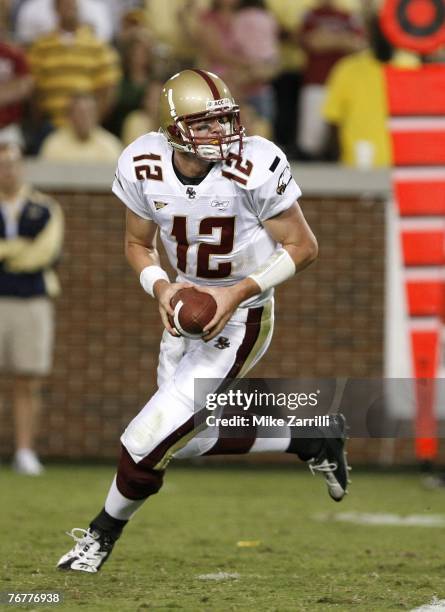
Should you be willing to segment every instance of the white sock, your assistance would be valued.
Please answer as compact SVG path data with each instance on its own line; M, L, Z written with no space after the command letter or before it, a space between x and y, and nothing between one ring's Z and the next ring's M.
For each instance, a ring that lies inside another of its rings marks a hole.
M280 428L279 437L262 437L261 432L262 426L257 426L257 436L254 443L248 453L275 452L285 452L289 447L291 436L290 428L286 425ZM274 428L274 433L278 433L278 428ZM270 435L270 429L266 429Z
M130 520L135 513L146 500L145 499L137 500L132 500L125 497L118 490L116 483L116 476L111 485L105 504L105 511L111 516L116 519L123 520Z

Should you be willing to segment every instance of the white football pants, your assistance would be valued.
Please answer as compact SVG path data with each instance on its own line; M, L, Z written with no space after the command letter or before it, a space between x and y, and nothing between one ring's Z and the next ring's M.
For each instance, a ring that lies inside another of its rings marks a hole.
M130 423L121 437L121 441L136 464L147 457L155 469L163 469L172 457L185 457L201 455L215 443L215 437L195 436L198 432L194 414L205 405L205 394L217 391L222 379L244 377L264 354L269 346L273 332L273 298L262 307L247 309L238 309L218 336L209 342L174 337L164 331L161 343L158 371L158 389L141 411ZM200 397L195 397L195 378L206 379L220 379L210 381Z

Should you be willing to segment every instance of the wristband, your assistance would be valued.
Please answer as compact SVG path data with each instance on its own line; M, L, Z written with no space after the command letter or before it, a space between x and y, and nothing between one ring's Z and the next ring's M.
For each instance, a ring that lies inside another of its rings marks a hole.
M296 271L295 263L285 248L279 248L263 265L247 277L252 278L259 286L262 293L292 277Z
M153 289L155 282L162 279L170 283L167 273L160 267L156 265L150 265L143 269L140 275L140 283L143 288L151 297L155 297Z

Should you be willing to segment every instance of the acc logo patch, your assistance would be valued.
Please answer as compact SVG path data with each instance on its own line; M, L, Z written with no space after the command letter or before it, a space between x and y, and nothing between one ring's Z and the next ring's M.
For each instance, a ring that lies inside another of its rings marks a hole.
M380 20L382 29L393 45L423 54L431 53L445 43L445 4L443 0L386 0L380 12Z
M212 100L208 100L206 103L206 110L211 111L222 109L225 109L230 110L233 108L233 104L231 100L228 98L220 98L222 99Z
M277 186L276 191L278 195L282 195L285 191L292 178L292 176L289 165L288 167L287 165L279 177Z

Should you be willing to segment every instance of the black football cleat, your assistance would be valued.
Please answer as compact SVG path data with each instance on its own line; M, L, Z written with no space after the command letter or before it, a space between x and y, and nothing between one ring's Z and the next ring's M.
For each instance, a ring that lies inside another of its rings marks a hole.
M307 463L312 473L320 472L324 475L330 497L337 502L341 501L347 493L347 488L349 483L348 474L351 468L347 464L347 453L345 452L346 436L346 422L345 417L341 414L330 415L330 424L326 431L331 437L325 436L323 446L319 454Z
M103 564L110 555L116 540L107 533L89 529L74 528L66 534L70 536L76 541L75 546L63 556L62 556L57 565L58 569L64 570L81 571L90 573L94 573L98 572Z

